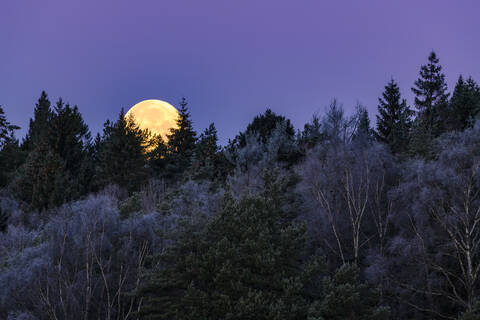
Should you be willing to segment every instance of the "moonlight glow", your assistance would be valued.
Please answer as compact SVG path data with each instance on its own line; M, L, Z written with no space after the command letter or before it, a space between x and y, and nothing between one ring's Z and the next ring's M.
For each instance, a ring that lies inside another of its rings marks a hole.
M140 102L135 105L126 113L126 117L133 115L135 122L139 125L141 129L147 129L154 134L160 134L165 141L167 141L167 136L170 132L170 129L177 127L176 122L179 116L178 111L170 104L164 101L151 99L153 100L145 100Z

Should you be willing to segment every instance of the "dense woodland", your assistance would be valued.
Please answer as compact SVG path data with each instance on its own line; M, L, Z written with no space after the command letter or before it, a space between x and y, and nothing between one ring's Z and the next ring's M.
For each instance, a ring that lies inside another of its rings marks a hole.
M38 100L25 137L21 141L13 135L17 128L0 109L0 319L18 320L69 319L212 319L286 319L330 320L351 319L480 319L480 123L475 124L480 112L480 86L471 78L460 77L450 93L438 57L432 51L411 89L416 97L410 104L401 96L399 86L393 79L386 84L379 102L375 125L371 123L365 106L357 105L353 114L347 116L339 100L333 100L322 115L316 115L299 131L286 118L267 109L225 146L219 146L214 123L199 134L194 129L186 100L181 101L178 128L172 129L167 141L140 129L133 118L125 118L123 110L114 121L106 121L102 133L93 137L78 108L60 100L52 104L44 91Z

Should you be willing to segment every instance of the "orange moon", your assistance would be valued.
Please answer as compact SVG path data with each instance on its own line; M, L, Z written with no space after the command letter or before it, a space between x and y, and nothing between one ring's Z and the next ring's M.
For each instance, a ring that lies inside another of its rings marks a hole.
M126 113L125 117L133 116L135 121L142 130L148 129L153 134L161 135L165 142L168 140L167 136L170 132L170 128L177 128L177 121L179 117L179 113L175 107L165 101L159 100L151 99L142 101L136 104Z

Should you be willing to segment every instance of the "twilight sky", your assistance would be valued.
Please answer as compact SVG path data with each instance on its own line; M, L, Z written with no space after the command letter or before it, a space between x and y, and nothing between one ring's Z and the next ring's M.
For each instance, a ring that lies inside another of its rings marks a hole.
M333 97L338 98L349 113L357 101L367 106L373 124L378 99L387 81L393 76L411 105L413 101L410 89L431 49L437 51L451 90L460 72L480 82L480 1L476 0L342 0L316 1L246 0L242 1L214 0L0 0L0 103L4 108L10 122L24 127L18 134L23 135L41 90L46 90L53 103L60 97L72 104L77 104L92 132L100 131L106 118L116 119L121 107L127 108L144 99L162 99L176 106L183 95L188 99L195 128L201 132L211 121L216 123L222 145L245 127L255 115L264 111L267 106L291 119L296 128L300 128L316 113L322 113Z

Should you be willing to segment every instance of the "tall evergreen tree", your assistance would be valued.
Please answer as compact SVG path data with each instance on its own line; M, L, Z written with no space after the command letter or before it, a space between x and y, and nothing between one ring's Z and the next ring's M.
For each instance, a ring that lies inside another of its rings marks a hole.
M49 143L54 151L65 161L66 167L73 175L77 175L81 167L85 157L87 148L90 143L91 137L88 128L83 119L79 111L77 106L72 107L67 103L65 105L60 97L54 109L54 113L49 128Z
M148 174L146 155L147 136L145 131L141 130L132 116L126 118L123 109L122 109L116 122L114 123L107 121L104 126L104 133L100 147L96 169L96 180L98 187L102 187L112 184L116 184L130 192L137 191L146 181Z
M141 313L148 319L293 319L306 319L309 303L309 299L305 289L312 282L311 273L312 269L302 262L305 231L304 227L293 224L289 216L282 209L282 188L273 175L265 177L266 184L265 191L261 196L247 197L237 201L230 196L226 197L222 211L208 223L203 231L195 232L189 228L179 235L179 240L160 258L161 263L146 275L146 285L140 292L143 302Z
M372 137L373 132L371 127L370 122L368 111L365 107L359 104L357 105L356 118L356 123L357 121L356 129L354 135L354 139L357 139L370 140Z
M388 145L390 149L394 154L405 153L408 149L411 125L411 118L413 113L407 105L406 100L401 98L400 90L396 82L392 79L385 87L385 91L382 94L382 98L379 98L378 113L376 117L377 121L375 135L377 140Z
M34 115L33 119L30 119L29 128L26 136L21 147L25 150L29 151L33 150L36 144L48 140L48 137L50 129L50 122L53 116L53 113L51 109L51 104L45 91L42 91L41 95L34 109Z
M465 81L460 74L450 101L449 109L448 130L463 130L469 127L473 126L473 124L477 119L480 112L480 86L470 77Z
M225 160L218 144L217 131L213 123L200 135L200 136L196 145L192 160L191 172L194 179L205 179L213 181L213 180L222 176L222 168Z
M418 120L423 122L426 129L434 137L436 137L445 131L445 124L448 101L447 85L445 80L445 76L442 72L442 68L437 57L436 53L432 51L428 58L428 64L421 66L420 76L415 82L412 91L415 95L415 106L418 111Z
M91 143L91 136L88 127L85 123L82 116L79 111L77 106L72 107L67 103L65 105L60 97L54 108L52 118L49 125L48 142L51 148L65 163L65 168L74 179L74 187L75 198L90 191L90 187L94 172L93 168L89 162L89 147Z
M177 121L177 128L172 128L170 134L167 135L168 141L167 145L166 164L166 171L165 173L168 178L173 178L182 175L184 171L190 167L191 162L191 158L195 148L196 138L196 133L193 126L187 105L186 99L182 98L180 105L180 115Z
M14 183L14 188L17 198L27 203L29 209L34 210L45 210L59 205L72 198L72 193L71 189L72 185L71 180L65 168L65 163L50 147L46 142L38 142L29 154L27 159L21 168L19 173Z

